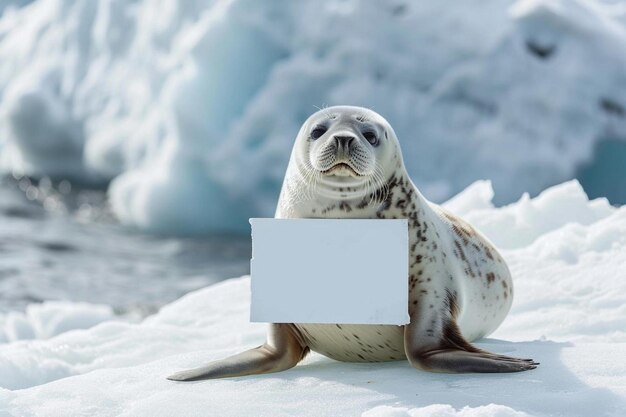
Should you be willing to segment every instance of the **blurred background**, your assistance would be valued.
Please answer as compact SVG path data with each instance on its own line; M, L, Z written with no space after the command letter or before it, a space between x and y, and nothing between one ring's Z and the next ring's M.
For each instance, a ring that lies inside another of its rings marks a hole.
M491 180L495 205L504 205L570 179L578 179L590 197L606 197L614 205L626 204L626 2L615 0L475 0L381 1L333 0L322 1L98 0L0 0L0 312L23 310L27 305L48 300L84 301L109 305L117 314L145 315L188 291L249 271L249 217L272 217L294 138L302 122L320 107L341 104L368 106L390 120L401 143L409 174L427 198L442 203L478 179Z

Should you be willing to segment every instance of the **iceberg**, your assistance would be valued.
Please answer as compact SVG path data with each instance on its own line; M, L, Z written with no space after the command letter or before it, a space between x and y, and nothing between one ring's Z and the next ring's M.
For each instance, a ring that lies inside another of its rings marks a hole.
M591 196L607 195L614 204L626 202L623 188L602 186L624 174L621 170L602 171L611 157L626 158L626 55L617 53L626 47L626 11L617 4L587 0L537 0L429 1L416 4L398 1L370 2L328 0L323 2L257 1L94 0L90 1L47 0L12 9L0 17L0 172L37 177L67 178L89 186L107 187L114 212L124 224L154 233L199 234L214 232L248 232L247 218L272 216L292 144L301 123L320 106L349 103L372 108L389 119L400 139L408 172L429 200L444 201L478 179L491 179L497 205L513 202L526 192L533 197L548 186L579 176Z

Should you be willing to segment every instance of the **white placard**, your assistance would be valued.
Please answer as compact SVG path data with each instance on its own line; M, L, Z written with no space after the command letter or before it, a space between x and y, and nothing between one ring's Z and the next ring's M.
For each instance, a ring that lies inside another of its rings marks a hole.
M290 323L388 324L402 325L409 322L408 309L408 225L406 220L358 219L280 219L257 218L249 220L252 226L251 294L251 322Z

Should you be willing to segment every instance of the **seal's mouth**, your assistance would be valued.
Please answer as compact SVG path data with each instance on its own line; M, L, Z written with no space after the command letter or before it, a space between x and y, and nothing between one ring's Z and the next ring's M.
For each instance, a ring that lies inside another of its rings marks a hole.
M328 169L320 172L326 175L347 176L360 177L363 176L357 172L352 166L345 162L341 162L334 165Z

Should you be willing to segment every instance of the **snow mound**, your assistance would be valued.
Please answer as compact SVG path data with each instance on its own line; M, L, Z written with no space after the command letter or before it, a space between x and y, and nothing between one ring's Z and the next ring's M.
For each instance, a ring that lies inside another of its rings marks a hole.
M376 407L363 413L361 417L530 417L525 413L516 411L511 408L492 404L486 406L471 408L473 407L465 407L458 411L448 405L437 404L426 407L411 409L401 407L381 406Z
M520 200L510 205L496 209L491 201L494 195L490 182L480 181L473 184L443 205L450 210L462 216L488 236L498 247L507 249L527 246L541 236L570 223L588 225L606 217L616 211L604 197L590 201L578 181L574 180L549 188L542 192L535 198L531 199L528 193L524 193Z
M532 357L543 364L535 371L516 374L436 374L416 371L405 361L375 364L341 363L313 353L301 364L284 373L191 383L174 383L165 379L168 374L259 345L264 339L265 325L249 322L250 280L246 277L232 279L186 295L139 323L107 321L88 329L62 333L47 340L20 341L0 344L0 415L64 416L69 415L154 417L197 414L199 409L209 415L302 416L336 415L478 417L564 416L619 416L626 407L626 281L622 271L626 270L626 207L618 209L585 198L576 182L553 187L534 199L526 199L499 209L488 206L492 194L488 183L475 184L449 203L464 208L466 217L495 217L504 212L502 226L486 232L492 240L503 239L505 234L516 235L517 229L506 229L513 218L537 232L531 243L524 232L503 254L511 268L515 284L515 300L509 316L491 338L478 342L479 347L514 356ZM558 222L555 215L548 226L536 212L549 214L573 210L576 216ZM520 209L529 205L533 210Z
M55 301L49 301L39 304L32 304L28 306L25 313L17 312L12 312L0 317L0 342L13 342L18 340L39 339L46 339L74 329L87 329L100 323L114 319L114 314L110 306L84 303L74 303Z
M52 381L72 375L85 373L102 368L130 366L181 352L204 349L207 340L212 340L218 350L251 342L263 338L265 325L248 324L249 280L231 280L192 293L165 307L155 316L149 317L139 324L116 321L106 321L87 330L76 330L48 340L37 340L0 345L0 388L19 389ZM233 297L238 300L234 303L230 301ZM236 334L228 330L237 329ZM246 334L238 333L246 329Z
M490 0L464 2L434 1L414 3L398 1L370 2L327 0L322 2L252 1L101 0L86 2L41 0L0 18L0 171L71 178L82 183L111 183L109 191L113 208L123 223L158 233L204 233L210 231L248 231L247 217L271 216L294 138L301 124L319 105L352 104L370 107L388 118L401 140L409 173L428 197L441 202L479 178L491 178L498 203L512 202L527 190L532 196L547 186L574 177L582 166L594 166L598 147L610 140L625 146L626 132L626 55L614 52L626 48L626 19L621 8L588 0ZM616 189L614 198L626 198L623 190Z

